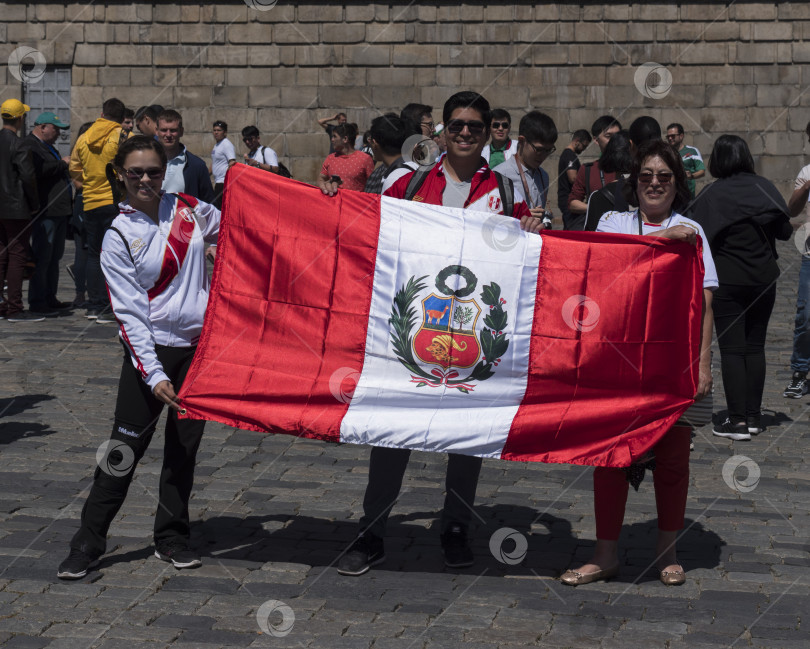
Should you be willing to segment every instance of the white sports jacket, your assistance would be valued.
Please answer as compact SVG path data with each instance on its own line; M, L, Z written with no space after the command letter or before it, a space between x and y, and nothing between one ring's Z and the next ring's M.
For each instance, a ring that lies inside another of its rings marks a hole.
M188 205L172 194L164 193L160 201L158 225L145 214L124 203L119 204L120 212L103 238L101 261L114 314L119 324L120 337L131 353L133 363L151 390L161 381L169 380L157 358L154 346L189 347L197 343L201 331L210 288L205 261L205 243L215 243L220 225L220 210L183 193Z

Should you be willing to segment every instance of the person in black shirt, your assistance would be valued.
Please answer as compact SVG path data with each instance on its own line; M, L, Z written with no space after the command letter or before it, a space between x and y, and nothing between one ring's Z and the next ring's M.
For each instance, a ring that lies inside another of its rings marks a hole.
M572 216L568 210L568 200L577 172L581 165L578 156L592 141L591 135L584 128L574 132L571 142L561 153L558 165L558 203L562 216L565 229L570 229L568 226Z

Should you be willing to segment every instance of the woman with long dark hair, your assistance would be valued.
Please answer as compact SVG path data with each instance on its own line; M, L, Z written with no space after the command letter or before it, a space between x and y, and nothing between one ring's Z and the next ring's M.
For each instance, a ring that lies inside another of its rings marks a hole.
M92 487L81 514L81 527L70 542L71 552L58 568L59 579L79 579L105 551L107 530L124 501L136 465L148 447L164 405L170 406L165 429L164 454L154 526L155 556L181 569L202 565L199 555L189 547L189 500L192 487L196 455L205 422L176 418L179 405L176 395L190 366L201 330L209 289L203 244L216 242L220 220L219 210L188 195L163 193L161 189L168 161L163 147L151 137L138 135L123 141L113 162L116 177L127 196L103 240L101 263L124 351L111 438L96 456L99 460Z
M792 235L787 206L782 196L771 182L755 173L754 162L746 142L740 136L724 134L716 140L709 160L709 171L717 180L704 188L695 200L689 215L703 227L715 261L720 285L714 296L714 316L728 415L724 423L714 426L713 435L734 440L750 440L751 434L762 433L761 406L766 370L764 347L769 319L775 302L776 281L779 276L775 238L787 239Z
M600 221L597 231L656 236L696 243L698 234L704 236L700 226L680 214L691 199L682 162L674 150L658 138L643 144L635 153L629 184L637 198L639 209L631 212L607 212ZM675 424L652 449L655 461L654 484L658 522L656 561L660 580L666 585L679 585L685 582L685 573L676 557L676 538L683 526L689 478L689 462L691 427ZM595 519L597 540L593 557L589 562L575 570L569 570L560 577L563 583L574 586L614 577L620 570L618 540L622 525L632 472L621 468L595 467L593 474ZM703 314L699 362L699 380L695 400L701 399L710 393L712 383L710 361L710 349L712 337L712 290L718 286L711 254L704 246ZM683 372L684 367L672 367L671 372Z

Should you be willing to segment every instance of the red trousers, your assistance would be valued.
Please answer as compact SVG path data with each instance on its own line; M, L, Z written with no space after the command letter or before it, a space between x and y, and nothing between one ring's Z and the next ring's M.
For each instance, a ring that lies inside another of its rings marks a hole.
M683 526L689 478L689 467L691 427L685 426L674 426L653 448L657 468L653 472L656 503L658 515L658 529L664 531L679 531ZM595 515L597 540L618 540L623 522L629 487L625 472L616 468L596 467L593 474Z

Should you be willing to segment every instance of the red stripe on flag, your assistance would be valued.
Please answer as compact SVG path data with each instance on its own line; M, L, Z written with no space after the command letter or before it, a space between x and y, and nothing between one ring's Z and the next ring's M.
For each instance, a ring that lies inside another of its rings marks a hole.
M260 431L276 430L316 438L339 441L340 423L347 410L354 385L362 370L380 222L380 196L344 190L335 197L326 197L316 187L236 164L226 175L226 190L211 295L198 349L179 396L191 417L220 421L231 426Z
M527 389L503 451L503 459L613 466L626 466L646 452L668 431L696 392L702 301L702 267L694 246L653 237L578 232L544 234L535 303ZM679 248L688 254L662 254Z

